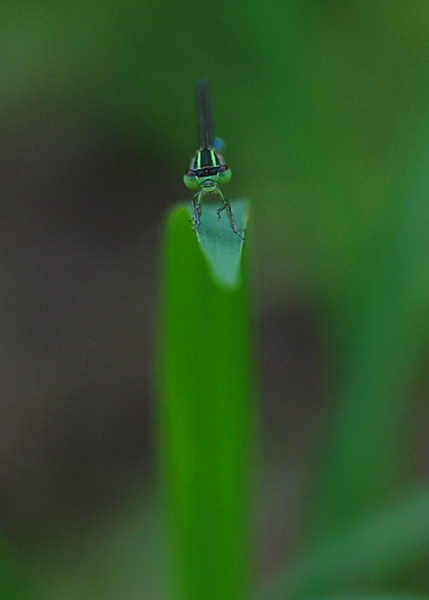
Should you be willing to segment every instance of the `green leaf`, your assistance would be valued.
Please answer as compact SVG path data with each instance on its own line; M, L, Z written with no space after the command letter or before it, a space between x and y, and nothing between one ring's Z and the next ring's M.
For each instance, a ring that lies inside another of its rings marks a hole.
M266 600L280 600L294 596L324 594L346 587L349 591L354 584L361 589L363 585L381 577L388 577L408 568L414 561L420 561L423 553L429 551L429 488L426 484L412 489L404 496L392 502L390 506L359 519L338 534L328 536L302 555L297 557L284 569L280 571L269 581L265 583L259 594L259 598Z
M317 498L315 523L308 530L327 532L339 527L385 500L398 483L410 478L409 453L404 453L409 415L412 405L410 393L421 368L420 355L428 336L429 296L428 265L429 195L429 108L426 85L420 107L415 110L415 124L402 133L391 169L397 173L390 190L390 203L396 207L396 213L386 222L378 255L372 251L369 261L355 273L354 294L343 308L343 316L336 333L347 336L336 357L335 371L342 365L343 373L335 394L338 404L328 442L325 462L318 469L323 478Z
M248 240L244 245L241 266L234 281L226 276L228 270L221 265L222 253L217 251L208 261L189 222L189 210L179 205L171 210L166 225L162 259L158 361L157 436L161 475L161 486L169 551L169 590L172 598L191 600L240 600L249 593L251 562L251 482L254 463L254 425L253 342L247 262ZM227 239L241 253L241 239L228 230ZM220 249L220 241L210 241L209 246ZM211 236L203 227L199 237ZM205 216L211 212L204 207Z
M208 203L203 205L201 220L197 233L203 251L208 261L212 274L223 286L234 288L240 284L240 268L243 240L232 229L226 210L222 218L218 219L216 212L219 206ZM238 230L244 232L247 225L249 206L246 199L231 201L231 205ZM193 211L191 202L188 204L191 216Z

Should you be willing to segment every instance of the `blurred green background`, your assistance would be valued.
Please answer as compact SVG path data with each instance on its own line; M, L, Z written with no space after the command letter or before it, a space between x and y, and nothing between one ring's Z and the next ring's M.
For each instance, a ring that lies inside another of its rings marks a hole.
M428 470L427 411L429 216L429 5L420 1L240 1L203 5L190 1L26 1L0 2L0 273L1 277L0 514L3 529L44 598L160 598L159 541L151 437L158 242L163 213L173 202L190 198L181 179L197 146L194 79L209 77L218 130L226 144L225 156L234 173L227 197L250 197L253 208L253 249L261 379L262 452L260 496L258 500L259 574L262 581L281 566L304 540L316 539L387 503L410 484L424 480ZM429 592L428 538L411 569L372 578L390 589Z

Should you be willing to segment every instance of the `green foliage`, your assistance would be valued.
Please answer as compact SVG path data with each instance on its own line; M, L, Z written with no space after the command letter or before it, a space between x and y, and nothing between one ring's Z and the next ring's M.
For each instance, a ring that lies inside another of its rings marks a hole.
M228 215L225 213L222 219L218 219L216 214L217 206L208 203L203 206L203 212L201 218L201 223L198 229L197 234L201 244L201 249L206 257L213 276L220 285L230 289L237 288L240 284L241 259L243 243L241 238L232 231ZM235 200L232 204L234 217L239 231L246 231L248 216L248 203L244 200ZM194 213L190 204L188 208L190 214Z
M346 3L287 0L221 2L212 11L191 0L176 3L127 0L59 2L21 0L0 5L0 126L49 121L62 127L94 121L116 132L126 130L136 148L160 170L148 173L155 189L160 179L179 183L195 145L193 88L196 77L210 77L219 128L227 143L227 159L235 174L230 189L252 196L254 235L245 242L241 285L234 279L242 242L236 235L225 248L217 236L206 238L204 222L199 233L205 258L187 221L189 214L185 208L173 208L167 223L161 287L160 392L158 447L162 462L163 486L180 589L188 589L190 598L231 598L247 589L244 580L249 564L248 511L253 433L252 335L249 325L247 253L251 243L259 279L261 311L302 305L318 316L325 346L326 385L323 391L329 407L329 425L308 470L310 495L299 500L302 519L300 552L280 566L276 575L259 586L260 598L311 597L340 598L376 598L375 585L384 599L391 590L429 593L427 512L427 490L414 486L422 477L415 465L415 446L406 437L414 417L413 399L427 353L429 283L428 146L429 134L428 77L429 3L367 0ZM143 201L148 212L159 201L150 185ZM5 551L4 585L9 586L9 552ZM137 557L144 544L139 542L125 544ZM230 234L226 215L215 226ZM112 558L104 579L111 590ZM64 571L73 572L73 560L64 560ZM425 563L415 585L412 573ZM141 564L125 557L116 564ZM156 509L142 501L142 512ZM109 597L100 584L99 597ZM206 572L204 583L196 574Z
M388 580L395 574L403 574L429 550L429 489L427 484L412 488L403 496L377 511L371 511L338 533L328 535L303 551L261 586L258 598L266 600L279 600L285 597L322 597L326 594L339 593L343 590L361 590L366 585L373 585L383 578ZM347 592L343 596L353 598L353 594Z
M202 222L200 236L210 252L215 249L208 262L188 222L191 212L180 206L170 211L163 246L161 274L158 420L158 447L161 460L161 475L170 547L171 597L184 600L211 599L237 600L248 596L251 570L251 477L255 459L252 331L247 268L242 270L241 281L236 281L241 272L236 269L234 282L229 266L224 264L224 250L217 252L223 245L231 263L235 265L241 254L242 241L231 229L227 218L222 219L212 234ZM246 221L240 203L231 203L241 229ZM215 207L204 206L205 223L215 218Z

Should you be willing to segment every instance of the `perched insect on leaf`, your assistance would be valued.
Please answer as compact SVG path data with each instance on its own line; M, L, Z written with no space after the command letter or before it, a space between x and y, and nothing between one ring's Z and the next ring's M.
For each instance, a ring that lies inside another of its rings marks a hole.
M230 181L232 174L231 169L226 165L222 156L217 149L223 145L219 138L214 138L212 109L207 79L197 80L197 94L198 122L200 149L192 160L189 169L184 176L184 183L189 190L198 190L192 199L193 209L193 231L197 232L201 219L201 205L204 198L212 194L217 194L222 201L222 205L216 212L220 220L222 211L226 209L230 220L232 229L244 241L243 232L238 231L231 206L220 187Z

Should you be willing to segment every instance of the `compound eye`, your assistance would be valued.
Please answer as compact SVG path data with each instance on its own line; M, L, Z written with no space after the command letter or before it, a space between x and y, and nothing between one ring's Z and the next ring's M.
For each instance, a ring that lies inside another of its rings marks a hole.
M186 187L191 190L198 189L199 185L199 179L193 170L188 170L185 174L183 178Z
M232 175L231 171L227 165L221 165L218 170L217 176L219 184L224 184L228 183L231 179Z

